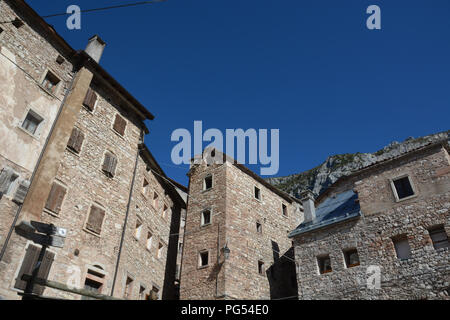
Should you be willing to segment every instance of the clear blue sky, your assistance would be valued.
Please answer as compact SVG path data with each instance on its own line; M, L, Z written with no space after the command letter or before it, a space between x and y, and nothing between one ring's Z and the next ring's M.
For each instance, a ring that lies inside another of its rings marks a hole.
M193 129L193 120L203 120L205 128L269 128L280 128L280 175L298 173L316 166L333 154L375 151L394 140L401 141L410 136L420 136L449 129L450 109L450 2L446 0L388 0L384 1L346 0L247 0L243 1L207 0L170 0L165 3L82 15L82 31L66 30L64 17L46 19L76 49L83 49L90 35L98 34L109 44L100 63L157 117L149 125L151 133L146 139L148 146L168 175L187 185L186 167L171 167L170 153L174 144L170 140L171 132L178 128ZM77 4L86 9L135 1L113 0L58 0L27 0L42 15L65 11L68 5ZM372 4L380 5L382 12L382 31L369 31L366 27L366 8Z

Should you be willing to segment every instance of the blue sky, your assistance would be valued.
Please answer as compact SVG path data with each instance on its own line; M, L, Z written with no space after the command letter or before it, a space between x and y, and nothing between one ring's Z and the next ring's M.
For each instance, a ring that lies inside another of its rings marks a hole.
M354 0L254 0L236 1L214 0L168 0L168 2L141 7L83 14L81 31L71 31L66 28L64 17L46 19L75 49L83 49L91 35L98 34L108 43L101 64L157 117L149 125L151 133L146 139L148 146L168 175L185 184L187 167L176 167L171 163L170 154L174 144L170 140L171 133L178 128L193 130L194 120L202 120L205 128L233 129L238 128L255 128L280 129L280 175L298 173L316 166L333 154L376 151L391 142L447 130L450 116L450 2L446 0L398 0L376 1ZM64 12L69 5L76 4L85 9L135 1L114 0L28 0L29 4L42 15ZM371 31L366 28L367 7L373 4L380 5L382 12L382 30Z

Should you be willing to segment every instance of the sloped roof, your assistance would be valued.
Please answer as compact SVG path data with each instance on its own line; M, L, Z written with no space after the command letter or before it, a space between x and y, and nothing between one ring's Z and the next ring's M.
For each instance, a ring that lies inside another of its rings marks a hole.
M291 238L297 235L305 233L322 228L337 223L353 219L361 216L361 210L357 195L353 190L349 190L334 196L326 198L316 209L316 219L311 222L303 223L288 236Z

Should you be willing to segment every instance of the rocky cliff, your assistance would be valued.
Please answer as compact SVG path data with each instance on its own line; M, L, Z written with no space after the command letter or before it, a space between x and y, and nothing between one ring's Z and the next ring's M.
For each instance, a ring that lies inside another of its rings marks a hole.
M321 194L326 188L338 180L340 177L348 175L362 168L370 165L376 162L394 157L432 142L444 139L450 140L450 130L445 132L435 134L419 138L409 138L402 142L393 142L381 150L374 153L366 153L346 154L330 156L324 163L317 167L305 172L284 177L270 178L267 181L282 190L298 198L300 193L307 189L311 190L317 195Z

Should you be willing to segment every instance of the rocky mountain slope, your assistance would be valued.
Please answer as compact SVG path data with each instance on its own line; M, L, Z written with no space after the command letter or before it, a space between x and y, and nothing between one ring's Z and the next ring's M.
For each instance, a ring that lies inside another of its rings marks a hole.
M315 194L319 195L329 186L338 180L340 177L348 175L362 168L377 162L394 157L432 142L444 139L450 140L450 130L445 132L435 134L419 138L409 138L402 142L393 142L381 150L374 153L366 153L346 154L331 156L321 165L317 167L305 172L284 177L271 178L267 179L268 182L282 190L298 198L300 193L307 189L312 190Z

